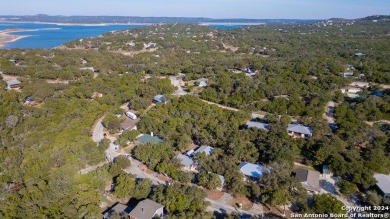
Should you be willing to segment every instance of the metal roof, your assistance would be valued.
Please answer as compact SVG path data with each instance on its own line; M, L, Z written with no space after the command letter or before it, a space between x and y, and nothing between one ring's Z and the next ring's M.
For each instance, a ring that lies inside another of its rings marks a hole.
M299 124L289 124L287 130L292 132L304 134L308 135L312 135L312 129L309 127Z
M159 102L164 102L165 100L164 95L156 95L153 99L154 101Z
M21 82L19 80L13 79L11 80L6 81L7 85L10 86L19 85Z
M263 176L265 171L265 169L263 166L256 164L245 162L241 162L239 166L240 170L244 175L256 178L259 178Z
M201 153L203 152L207 155L211 155L213 153L214 149L213 147L207 146L202 146L198 148L194 153L195 154Z
M189 166L193 165L194 162L193 161L191 158L185 155L181 154L180 154L176 157L182 162L180 163L184 166L190 167Z
M154 217L156 213L156 211L160 209L160 208L164 208L164 206L160 204L149 199L145 199L137 204L137 206L129 213L130 217L133 217L137 219L150 219Z
M146 134L144 135L143 135L137 138L138 141L144 144L149 143L154 143L156 144L164 142L158 137L149 135L150 134Z
M248 128L255 128L264 130L268 131L269 129L269 124L265 123L257 122L250 121L248 124Z
M374 177L377 181L377 185L383 193L388 194L390 194L390 173L389 175L379 174L374 174Z
M303 187L309 190L315 191L319 191L320 189L319 179L320 177L320 173L315 171L305 169L301 168L298 168L296 172L296 178L301 182Z

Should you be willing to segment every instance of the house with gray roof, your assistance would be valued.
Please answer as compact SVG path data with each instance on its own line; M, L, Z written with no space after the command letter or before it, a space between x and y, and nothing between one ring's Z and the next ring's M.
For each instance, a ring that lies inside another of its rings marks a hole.
M163 140L156 136L148 135L150 134L147 134L143 135L137 138L137 142L138 141L143 144L151 143L156 144L162 143L163 141Z
M194 171L196 168L196 166L192 158L182 154L179 154L177 157L177 158L180 162L184 169L185 170L190 171Z
M267 171L265 167L261 165L257 164L250 163L246 162L241 162L238 167L239 167L240 171L247 177L251 178L256 179L263 177Z
M287 129L289 135L293 137L297 137L308 138L312 136L313 132L312 128L300 124L290 123Z
M164 206L156 202L149 199L145 199L137 204L137 206L129 213L130 219L151 219L156 217L160 218L164 218Z
M214 148L209 146L202 146L200 147L193 153L194 155L200 153L204 153L208 156L212 154L214 150Z
M301 168L298 168L296 172L296 179L301 182L302 185L306 190L317 193L320 192L320 183L319 185L320 174L319 172Z
M254 121L250 121L248 124L247 128L249 129L250 128L260 129L262 130L269 131L269 124L265 123L257 122Z
M153 102L158 103L165 103L166 101L164 95L157 95L153 98Z
M126 205L124 205L120 203L115 203L115 204L102 213L103 217L103 219L108 219L110 218L112 214L114 214L122 216L128 215L130 212L130 207Z
M378 188L382 194L385 198L390 198L390 173L389 175L381 174L374 174L374 178L375 178L377 182L376 184Z
M6 82L9 89L19 88L21 83L20 81L15 79L10 79L12 80L7 80Z

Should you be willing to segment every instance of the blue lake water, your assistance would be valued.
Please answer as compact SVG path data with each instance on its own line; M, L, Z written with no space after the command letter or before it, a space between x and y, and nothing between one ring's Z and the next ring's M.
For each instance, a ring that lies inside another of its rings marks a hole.
M32 23L4 23L0 22L0 30L3 30L13 28L27 29L29 31L24 31L11 33L12 35L25 36L29 36L19 40L5 44L4 48L19 48L23 49L34 48L44 48L44 49L57 47L65 43L76 39L88 37L95 37L100 35L103 33L116 30L123 30L133 28L141 27L146 25L130 25L125 24L111 25L63 25L52 24Z
M78 25L70 24L72 25L55 24L33 23L14 23L0 22L0 30L15 28L24 29L27 31L16 32L10 33L13 35L28 36L14 42L6 43L3 48L18 48L23 49L38 48L47 49L59 46L67 42L81 38L92 37L98 36L106 32L141 27L146 25L123 24L113 25ZM225 24L211 24L207 26L223 29L230 29L242 27L244 25Z

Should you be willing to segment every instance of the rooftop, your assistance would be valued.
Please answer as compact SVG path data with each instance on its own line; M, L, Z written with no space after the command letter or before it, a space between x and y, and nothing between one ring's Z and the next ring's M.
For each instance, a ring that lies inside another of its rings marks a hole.
M164 206L156 202L149 199L145 199L137 204L137 205L129 214L131 218L142 219L150 219L154 217L156 213L156 211L160 209L160 208L164 208Z
M180 160L182 165L188 167L192 165L193 165L194 162L193 161L191 158L185 155L181 154L180 154L176 157Z
M137 138L138 141L144 144L148 143L152 143L156 144L164 142L158 137L149 135L150 134L146 134L144 135L143 135Z
M383 193L388 194L390 194L390 173L389 175L381 174L374 174L374 178L376 179L377 183L377 185Z
M14 79L10 80L6 81L6 82L8 86L12 86L19 85L21 82L19 80Z
M117 203L102 213L103 214L103 218L110 218L110 215L114 213L121 214L128 214L130 212L130 208L126 205L124 205L120 203Z
M248 124L248 128L255 128L264 130L268 131L269 129L269 124L265 123L250 121Z
M153 99L153 101L158 102L164 102L165 100L165 99L164 95L156 95Z
M140 120L141 119L136 119L134 120L126 118L126 120L120 124L120 128L123 130L129 130L135 127L136 125Z
M290 124L289 125L287 129L287 130L292 132L304 134L308 135L312 135L312 129L309 127L299 124L292 124L294 123Z
M200 147L196 150L195 150L194 154L202 153L203 152L207 155L211 155L213 153L214 149L213 147L207 146L202 146Z
M303 187L309 190L314 191L320 191L320 187L319 183L320 173L315 171L305 169L301 168L298 168L296 172L296 178L302 183Z
M259 178L263 176L265 171L265 169L263 166L256 164L245 162L241 162L239 166L240 170L244 175L256 178Z

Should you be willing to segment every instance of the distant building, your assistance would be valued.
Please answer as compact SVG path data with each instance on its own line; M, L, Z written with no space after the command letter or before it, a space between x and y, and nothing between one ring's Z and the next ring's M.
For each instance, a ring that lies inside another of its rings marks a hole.
M130 219L145 219L160 218L164 218L164 206L156 202L149 199L145 199L137 204L137 206L129 213Z
M380 91L374 91L372 94L375 96L380 97L384 97L384 94Z
M6 81L8 88L11 89L19 88L21 83L19 80L13 79L11 80Z
M361 52L357 52L359 53L355 53L355 56L359 57L364 56L365 56L365 54Z
M120 129L121 131L132 130L137 130L137 126L135 125L141 120L139 119L130 119L126 118L125 121L120 124Z
M196 166L192 158L189 157L185 155L181 154L180 153L177 157L177 158L180 162L184 169L188 171L194 171L196 168Z
M144 135L143 135L137 138L137 142L138 141L143 144L151 143L158 144L163 142L163 140L156 136L151 135L147 134L146 134Z
M301 168L298 168L296 172L296 179L298 179L301 183L304 188L309 191L317 193L320 192L320 187L319 183L320 173L315 171L305 169Z
M344 74L343 72L343 77L346 78L348 78L354 76L354 73L352 72L345 72Z
M200 147L196 150L195 150L194 154L203 153L204 153L208 156L212 154L214 152L214 148L209 146L202 146Z
M97 98L103 97L103 94L98 92L94 92L91 97L92 99Z
M247 128L252 128L261 129L267 131L269 131L269 124L265 123L250 121L248 124Z
M374 174L374 178L375 178L377 182L376 184L378 188L382 194L385 198L390 198L390 173L389 175L379 174Z
M201 87L206 87L208 85L207 82L208 81L202 80L200 81L198 86Z
M311 128L300 124L295 124L293 123L289 125L288 126L287 130L289 135L293 137L297 137L308 138L312 136L313 132Z
M164 95L157 95L153 98L153 102L158 103L165 103L166 101Z
M239 167L240 170L245 176L256 179L260 178L264 175L266 171L265 167L261 166L261 165L245 162L241 162L238 167Z
M95 72L95 71L94 67L83 67L79 69L82 70L88 70L94 72Z

